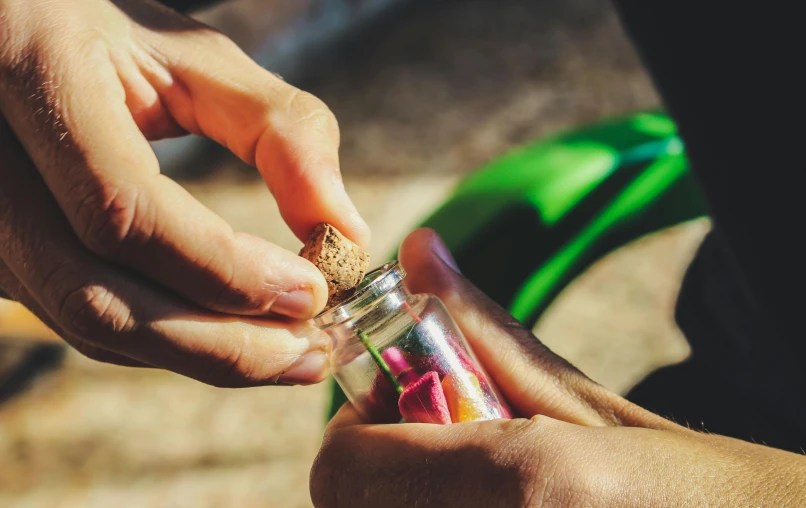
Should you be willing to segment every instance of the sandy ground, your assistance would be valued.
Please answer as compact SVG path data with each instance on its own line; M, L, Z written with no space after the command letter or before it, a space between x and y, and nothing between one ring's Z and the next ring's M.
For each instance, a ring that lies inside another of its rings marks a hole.
M657 99L606 2L589 0L526 2L481 1L416 3L329 57L302 86L323 98L339 117L343 135L342 163L347 187L374 231L372 254L380 258L392 252L402 237L445 197L461 176L526 140L595 119L656 105ZM237 506L308 507L307 474L321 437L328 386L219 390L163 372L127 369L97 364L69 352L62 367L39 379L29 390L0 406L0 507L207 507ZM683 359L689 350L670 318L681 275L709 224L700 220L644 239L604 259L560 296L536 329L540 338L605 386L623 392L654 367ZM271 197L251 169L213 149L177 176L198 198L236 227L296 250L300 244L282 224ZM37 338L40 330L0 303L0 336Z

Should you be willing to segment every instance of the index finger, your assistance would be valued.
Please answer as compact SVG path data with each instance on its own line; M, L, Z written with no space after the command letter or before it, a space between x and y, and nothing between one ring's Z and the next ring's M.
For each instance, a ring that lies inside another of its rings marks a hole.
M157 160L126 105L127 93L105 48L89 44L86 49L57 62L53 66L12 86L9 94L0 94L0 107L29 154L84 246L106 259L128 267L205 308L231 314L262 315L277 313L300 319L309 318L324 306L327 293L324 278L309 261L261 239L233 231L231 227L172 180L160 175ZM36 83L37 93L29 100L30 82ZM49 111L46 116L36 111Z
M153 47L154 56L170 73L170 78L156 72L148 76L176 121L185 129L214 139L249 164L257 167L275 198L283 218L298 238L303 241L316 224L326 222L332 224L354 242L366 248L370 237L369 229L346 193L341 177L339 159L339 128L335 117L327 106L315 96L286 83L258 65L226 37L206 27L197 27L178 39L158 33L160 44Z

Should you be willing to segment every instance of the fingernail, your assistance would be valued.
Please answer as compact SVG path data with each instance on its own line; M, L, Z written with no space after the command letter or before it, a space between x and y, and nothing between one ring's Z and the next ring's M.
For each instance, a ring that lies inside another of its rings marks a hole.
M447 247L439 236L435 235L431 243L432 250L441 260L451 268L458 273L462 273L461 272L456 262Z
M272 312L296 319L308 319L314 315L316 302L313 292L309 289L300 289L289 292L280 294L271 307Z
M304 354L284 372L279 376L278 383L291 384L295 385L302 384L311 384L319 381L323 379L327 371L329 362L327 353L321 351L312 351Z

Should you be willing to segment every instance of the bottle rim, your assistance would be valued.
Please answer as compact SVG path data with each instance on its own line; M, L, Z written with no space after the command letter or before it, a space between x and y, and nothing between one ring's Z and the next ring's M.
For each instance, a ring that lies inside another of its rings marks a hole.
M399 265L398 261L391 261L367 273L354 294L348 299L336 306L326 310L313 318L313 322L318 328L323 329L336 324L344 322L357 314L396 288L406 276L405 270Z

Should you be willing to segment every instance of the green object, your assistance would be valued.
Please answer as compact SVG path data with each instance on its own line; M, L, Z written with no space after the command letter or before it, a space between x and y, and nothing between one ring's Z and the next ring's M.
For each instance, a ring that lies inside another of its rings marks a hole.
M388 365L374 346L365 332L358 330L357 335L362 343L368 351L379 368L386 378L399 394L403 392L403 389L391 371Z
M682 144L672 120L662 112L644 112L629 117L610 120L528 145L498 159L470 176L458 186L454 193L423 225L435 229L452 252L464 275L529 328L534 325L553 299L567 284L608 253L646 234L704 215L706 210L701 194L690 173ZM335 384L331 416L347 399Z

